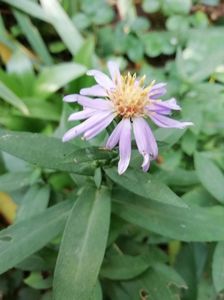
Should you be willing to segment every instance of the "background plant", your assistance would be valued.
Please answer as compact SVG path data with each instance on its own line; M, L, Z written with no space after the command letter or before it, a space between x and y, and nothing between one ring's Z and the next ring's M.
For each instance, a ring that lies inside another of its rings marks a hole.
M1 58L0 81L0 173L0 212L1 216L0 251L0 298L26 300L68 299L115 300L145 299L160 300L178 299L193 300L222 299L224 286L224 150L224 85L224 54L223 29L224 2L215 0L198 1L182 0L105 1L101 0L63 1L49 0L0 0L0 54ZM66 144L61 143L61 137L68 128L67 116L78 107L62 103L63 95L76 92L92 83L91 78L85 76L86 69L94 67L105 70L108 59L116 59L123 69L147 75L148 80L167 81L169 96L176 96L182 107L182 118L194 122L195 126L185 130L154 129L160 148L160 157L153 163L149 174L144 174L139 170L140 158L134 152L131 168L122 176L118 176L116 168L118 155L116 151L106 152L99 149L108 132L102 134L88 143L78 139Z

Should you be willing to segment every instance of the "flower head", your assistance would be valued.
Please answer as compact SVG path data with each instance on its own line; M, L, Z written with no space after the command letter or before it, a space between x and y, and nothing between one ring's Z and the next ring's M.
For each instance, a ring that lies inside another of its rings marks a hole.
M98 70L91 70L87 72L87 75L95 77L97 84L89 88L82 89L79 94L74 94L63 97L65 102L76 102L82 106L84 110L70 114L69 121L80 120L86 119L85 121L67 131L63 137L64 142L71 140L79 135L83 135L83 139L90 140L102 131L117 117L121 119L107 140L105 147L112 150L119 143L119 149L120 159L118 165L118 173L121 174L125 172L129 164L131 156L131 150L132 128L138 149L143 158L142 170L146 172L149 168L151 160L156 159L158 152L157 144L146 118L150 118L154 123L160 127L171 128L184 128L193 124L190 122L181 122L170 118L166 115L170 115L172 110L179 110L181 109L174 98L162 102L159 98L166 93L166 83L160 83L156 84L153 80L150 85L145 86L145 77L137 79L135 74L121 75L117 63L109 61L108 66L111 78Z

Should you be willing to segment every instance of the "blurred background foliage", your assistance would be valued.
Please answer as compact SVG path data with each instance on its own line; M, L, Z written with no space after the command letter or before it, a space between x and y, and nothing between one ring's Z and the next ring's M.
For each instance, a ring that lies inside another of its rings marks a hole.
M0 128L16 131L36 132L60 138L68 126L66 120L69 113L79 107L62 104L63 95L80 91L81 87L89 86L93 81L85 75L86 70L93 67L106 70L106 63L110 58L118 61L122 69L147 75L147 80L168 81L168 96L176 96L182 107L181 118L194 122L195 126L184 131L156 129L155 133L160 145L160 156L149 171L153 176L169 186L192 209L186 213L176 207L171 208L163 204L151 203L149 209L143 198L147 192L133 190L133 186L146 179L130 171L129 184L108 171L108 175L113 181L127 190L125 194L114 191L114 204L106 256L92 300L108 299L115 300L172 300L176 299L191 300L207 300L224 299L224 212L223 208L224 198L224 26L224 1L214 0L92 0L0 0ZM78 186L89 180L87 176L65 173L74 167L60 164L54 151L60 153L60 143L55 141L48 147L46 138L31 140L15 133L14 144L5 145L2 131L0 137L1 150L0 161L0 222L2 230L9 225L42 213L34 222L27 223L26 228L9 226L13 238L10 248L5 244L10 237L4 234L0 237L0 270L0 299L37 300L51 300L52 278L60 241L60 229L64 226L67 207L57 208L59 213L56 218L56 210L48 211L47 207L73 197ZM95 168L94 183L99 186L101 179L101 168L96 169L90 162L95 152L86 159L85 173L91 172ZM46 155L39 167L32 156L31 149ZM79 150L90 145L78 138L73 144ZM92 146L102 145L105 133L90 142ZM133 213L123 198L130 199L135 208ZM21 137L25 143L17 149L17 140ZM26 163L15 156L28 160L31 164ZM31 246L41 239L41 245ZM87 155L82 150L79 157ZM136 206L136 200L143 206ZM44 229L49 228L48 236ZM58 168L63 171L51 171ZM137 165L134 159L133 166Z

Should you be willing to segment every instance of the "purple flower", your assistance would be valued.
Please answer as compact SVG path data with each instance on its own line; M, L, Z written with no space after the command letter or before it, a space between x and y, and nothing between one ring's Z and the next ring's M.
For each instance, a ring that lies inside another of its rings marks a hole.
M162 102L159 98L166 93L166 83L161 83L155 84L154 80L149 86L144 86L145 77L136 80L136 74L121 75L118 67L116 63L109 61L108 67L111 78L100 71L96 70L87 71L87 75L95 77L97 84L89 88L81 89L80 94L74 94L63 97L65 102L76 102L82 106L84 110L70 114L69 121L80 120L86 119L85 121L67 131L63 137L63 142L66 142L80 135L87 140L91 139L101 132L117 117L121 119L109 137L106 143L106 149L112 149L119 143L120 159L118 165L118 173L121 174L125 172L128 167L131 156L131 150L132 128L138 150L143 157L142 169L145 173L149 169L151 160L156 159L158 153L158 149L156 141L146 119L148 116L158 127L171 128L184 128L193 124L190 122L181 122L168 117L172 111L181 109L174 98Z

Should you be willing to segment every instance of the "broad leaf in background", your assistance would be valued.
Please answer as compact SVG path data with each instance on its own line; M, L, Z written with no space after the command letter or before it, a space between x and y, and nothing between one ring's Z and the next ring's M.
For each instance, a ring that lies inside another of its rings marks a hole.
M151 231L177 240L186 241L224 241L224 220L223 216L224 212L224 208L220 206L202 208L194 206L185 207L179 207L171 205L166 205L155 201L151 201L148 199L140 197L126 191L116 190L113 195L114 204L113 207L113 211L120 217L129 222Z
M60 249L55 271L54 280L54 299L57 300L90 299L97 281L97 277L102 263L106 246L110 220L110 192L105 186L98 190L91 187L87 187L83 189L72 210L66 225Z
M9 226L9 227L1 231L0 236L0 274L1 274L13 267L26 258L40 249L44 246L54 238L62 231L71 206L71 201L61 203L32 218L17 223L17 224Z
M219 202L224 203L224 175L218 167L211 160L201 153L196 153L195 156L195 161L196 171L199 178L202 184L208 192L212 194Z
M223 55L224 47L220 40L222 39L224 31L223 28L211 28L204 30L192 30L190 33L188 43L186 49L184 49L182 53L180 50L177 54L177 59L176 59L178 71L180 75L185 81L193 83L202 81L208 77L214 72L216 68L224 63L224 59Z

